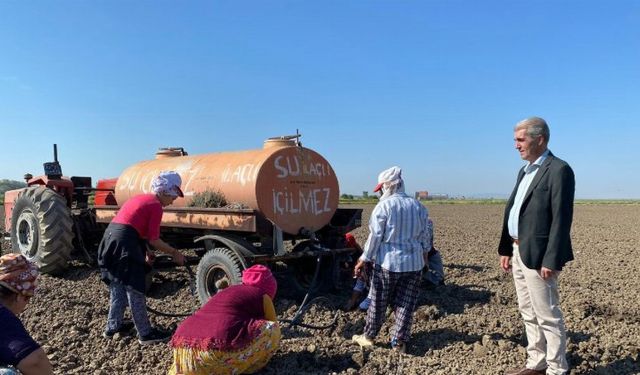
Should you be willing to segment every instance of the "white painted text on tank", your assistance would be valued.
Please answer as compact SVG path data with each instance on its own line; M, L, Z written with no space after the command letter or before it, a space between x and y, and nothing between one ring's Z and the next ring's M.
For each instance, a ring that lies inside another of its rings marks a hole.
M290 191L286 188L282 191L272 190L273 196L273 213L282 215L287 214L310 213L316 215L320 215L329 212L333 212L330 206L331 188L302 189Z

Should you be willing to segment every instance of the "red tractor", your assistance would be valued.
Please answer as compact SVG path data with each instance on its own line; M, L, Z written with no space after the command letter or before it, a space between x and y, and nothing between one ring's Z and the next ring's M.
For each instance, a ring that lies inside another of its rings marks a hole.
M54 144L54 161L44 163L44 175L34 177L30 174L24 175L28 187L5 192L5 227L7 231L5 238L11 241L13 252L21 253L26 257L38 264L43 273L58 273L66 268L71 252L83 238L81 230L85 230L84 237L89 234L78 220L91 216L88 207L88 198L92 190L90 177L64 177L57 156L57 148ZM94 228L94 236L98 234L98 228Z

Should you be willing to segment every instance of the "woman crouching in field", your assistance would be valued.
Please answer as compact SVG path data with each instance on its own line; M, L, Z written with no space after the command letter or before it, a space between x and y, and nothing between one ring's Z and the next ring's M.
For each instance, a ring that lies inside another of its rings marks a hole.
M169 375L231 374L254 373L265 366L278 348L280 339L280 330L276 317L273 301L277 288L277 282L268 268L262 265L255 265L242 272L242 284L225 288L210 298L208 302L179 326L170 343L173 348L173 363L169 370Z
M0 335L0 375L11 375L15 374L32 375L44 375L53 374L50 362L43 350L31 337L18 317L25 309L36 288L38 272L36 265L28 261L24 256L17 254L7 254L0 257L0 320L1 324Z

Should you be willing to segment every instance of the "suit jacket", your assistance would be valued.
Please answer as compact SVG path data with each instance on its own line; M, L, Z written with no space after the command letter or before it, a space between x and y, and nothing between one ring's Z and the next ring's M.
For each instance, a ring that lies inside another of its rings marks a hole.
M550 153L539 168L525 195L519 215L518 236L521 259L526 267L530 269L538 269L545 267L554 270L561 270L566 263L574 259L571 245L570 232L572 222L575 185L574 174L569 164ZM513 256L512 240L508 230L508 220L510 211L513 205L518 187L524 175L524 166L519 172L516 185L507 203L505 211L501 238L498 251L501 256Z

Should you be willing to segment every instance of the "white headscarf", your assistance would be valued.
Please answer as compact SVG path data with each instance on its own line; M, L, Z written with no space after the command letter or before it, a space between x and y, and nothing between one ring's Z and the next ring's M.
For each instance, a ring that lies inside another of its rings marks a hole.
M168 195L174 197L182 197L184 196L180 188L181 184L181 178L179 174L173 171L164 171L159 174L152 182L152 191L156 194L163 194Z
M383 194L380 198L380 201L384 200L388 198L392 195L396 193L404 193L404 183L401 177L402 169L398 166L394 166L381 172L378 177L378 184L373 191L376 192L381 189L383 190Z

